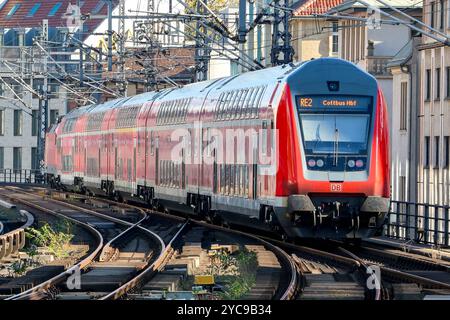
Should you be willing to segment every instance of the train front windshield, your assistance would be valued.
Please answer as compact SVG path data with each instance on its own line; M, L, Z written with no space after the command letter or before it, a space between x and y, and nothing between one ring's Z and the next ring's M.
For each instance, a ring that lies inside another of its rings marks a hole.
M369 141L372 118L372 97L360 96L314 96L297 96L297 104L302 140L308 169L318 171L359 171L366 170L368 163Z
M302 114L300 118L306 152L308 154L329 154L335 152L342 154L367 154L369 124L370 114Z

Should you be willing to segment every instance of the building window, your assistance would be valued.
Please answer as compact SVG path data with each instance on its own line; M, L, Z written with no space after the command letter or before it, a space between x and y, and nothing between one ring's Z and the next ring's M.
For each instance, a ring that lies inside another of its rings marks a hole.
M36 147L32 147L31 150L31 169L33 170L37 170L38 168L37 149Z
M4 109L0 109L0 136L3 136L4 134L4 125L5 111Z
M4 167L4 147L0 147L0 172L3 171Z
M446 97L450 97L450 67L446 67Z
M23 125L23 115L21 110L14 110L14 136L20 136L22 135Z
M1 0L0 3L0 10L2 10L4 6L5 6L8 1L9 0Z
M401 82L401 92L400 111L400 130L407 130L407 102L408 98L407 89L407 82Z
M398 200L403 202L406 201L406 177L404 176L400 176L399 179L399 185L398 196Z
M16 170L21 170L22 166L22 148L20 147L14 147L13 150L13 169Z
M445 155L444 162L444 167L447 168L449 167L450 163L450 138L449 136L445 136L444 139L444 153L445 151L444 157Z
M32 136L37 136L38 134L39 123L38 110L32 110Z
M16 12L19 8L20 8L21 4L15 4L10 10L6 16L7 18L11 18Z
M96 6L93 10L92 12L93 14L97 14L101 11L105 4L105 2L103 1L99 1Z
M50 110L50 122L49 124L50 126L57 123L57 119L59 115L59 111L57 110Z
M435 4L436 3L432 2L430 4L430 24L431 28L434 28L435 26Z
M444 0L440 0L440 29L444 29L444 15L445 11L444 4L445 1Z
M425 83L426 88L426 100L430 100L431 96L431 71L432 70L428 69L426 71L426 80L425 78L426 84Z
M424 147L424 166L425 168L429 168L430 162L430 138L429 136L425 136Z
M435 81L435 99L439 99L440 97L440 70L441 70L440 68L436 68L435 73L436 78Z
M338 22L333 22L332 25L332 53L338 53Z
M434 140L435 140L435 146L434 164L434 168L439 168L440 149L440 138L439 136L435 136Z
M62 2L59 2L55 4L49 13L48 16L51 17L55 16L62 4Z
M36 3L30 10L28 14L27 13L27 17L33 17L36 13L40 7L41 5L41 3Z

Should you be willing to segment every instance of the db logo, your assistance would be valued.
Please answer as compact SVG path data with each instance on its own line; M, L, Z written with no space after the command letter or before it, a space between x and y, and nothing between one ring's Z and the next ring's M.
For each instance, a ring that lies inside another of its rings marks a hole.
M343 188L342 184L334 183L333 182L330 186L331 193L332 192L340 192L344 189Z

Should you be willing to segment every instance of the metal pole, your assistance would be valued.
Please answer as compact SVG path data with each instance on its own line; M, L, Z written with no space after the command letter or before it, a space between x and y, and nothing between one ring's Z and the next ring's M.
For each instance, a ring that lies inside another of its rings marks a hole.
M109 0L107 4L108 4L108 71L112 71L112 17L113 5L112 0Z
M45 53L43 57L44 79L43 87L40 91L39 100L39 120L38 143L38 156L39 164L42 163L45 157L45 135L47 130L48 124L48 61L48 57ZM48 40L48 20L44 19L42 26L42 34L41 39L46 47Z
M246 26L246 17L247 1L245 0L239 0L239 20L238 37L238 41L243 44L246 40L246 31L247 33Z
M84 73L83 60L83 55L82 46L80 46L79 63L80 73L79 71L80 83L80 87L82 87L84 86L83 81L84 76L83 71ZM81 25L78 30L78 40L82 41L82 36L83 28ZM80 0L77 0L77 6L80 7Z

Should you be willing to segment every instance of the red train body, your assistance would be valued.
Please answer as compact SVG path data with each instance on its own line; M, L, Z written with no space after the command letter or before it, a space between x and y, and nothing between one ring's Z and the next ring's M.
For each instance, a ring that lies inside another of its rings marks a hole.
M129 196L138 197L153 206L265 228L278 228L291 237L356 238L368 237L381 227L389 208L390 173L388 123L384 98L374 78L350 63L339 59L323 58L295 65L276 67L212 81L206 81L179 88L153 92L79 108L69 113L47 134L46 147L47 180L53 185L93 193L103 192L117 198Z

